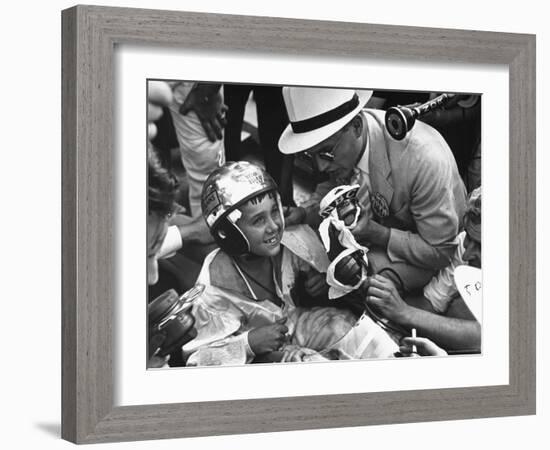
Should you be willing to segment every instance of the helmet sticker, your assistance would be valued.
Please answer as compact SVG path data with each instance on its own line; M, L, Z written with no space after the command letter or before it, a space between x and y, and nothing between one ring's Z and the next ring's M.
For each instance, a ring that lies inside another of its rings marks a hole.
M209 215L212 214L213 210L220 206L221 202L217 192L215 189L211 188L206 194L204 198L204 204L203 208L205 212Z
M241 210L235 209L228 214L228 218L234 223L236 223L242 216Z

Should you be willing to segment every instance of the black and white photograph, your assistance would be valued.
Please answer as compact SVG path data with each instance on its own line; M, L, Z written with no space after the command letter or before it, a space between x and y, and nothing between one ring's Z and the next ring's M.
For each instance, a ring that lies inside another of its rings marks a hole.
M65 450L74 445L98 444L103 449L268 450L362 448L445 450L538 448L537 442L547 442L550 419L548 313L550 253L550 168L549 135L550 30L543 2L528 0L512 8L474 0L465 0L450 10L434 0L379 2L333 2L185 0L105 0L99 3L9 2L2 22L4 71L3 236L6 320L2 330L7 349L3 374L4 449Z
M148 369L182 367L445 356L482 353L481 196L481 121L482 93L435 92L302 86L256 85L156 79L147 81L147 237L148 331L147 364Z

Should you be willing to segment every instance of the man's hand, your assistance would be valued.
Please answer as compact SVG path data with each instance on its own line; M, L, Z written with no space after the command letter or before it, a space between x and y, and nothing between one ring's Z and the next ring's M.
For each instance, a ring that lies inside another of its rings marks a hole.
M219 91L220 85L214 84L206 84L198 83L190 92L181 106L179 110L180 114L185 115L193 109L199 119L208 138L212 142L216 142L216 140L221 140L223 136L222 131L226 124L225 114L228 108L222 101L222 97Z
M361 210L359 219L356 225L351 231L354 236L358 242L364 244L371 244L371 231L370 229L372 225L373 219L372 207L371 206L370 200L367 196L366 204L361 204Z
M383 248L386 248L389 241L390 233L390 229L374 221L371 214L363 214L360 217L358 223L351 231L358 243L370 245L376 245Z
M318 297L326 295L328 291L329 287L326 281L326 274L320 273L313 269L310 269L305 275L304 287L308 295L312 297Z
M288 327L284 323L287 319L285 317L276 321L275 324L255 328L249 331L248 336L248 342L250 347L255 354L258 355L278 350L286 341L286 334L288 331Z
M370 243L370 234L369 230L370 226L370 222L372 221L372 217L368 214L361 214L357 223L355 227L351 231L354 236L358 242L363 243Z
M400 353L404 356L411 356L413 344L415 347L416 345L417 353L422 356L446 356L447 352L439 347L429 339L425 338L418 337L414 338L410 337L406 337L402 340L402 344L399 349Z
M284 207L284 213L285 225L288 226L304 223L306 216L306 210L301 207Z
M401 325L404 321L409 307L400 296L397 289L392 281L380 275L374 275L369 280L369 287L367 291L367 296L366 300L369 305L375 307L383 316Z

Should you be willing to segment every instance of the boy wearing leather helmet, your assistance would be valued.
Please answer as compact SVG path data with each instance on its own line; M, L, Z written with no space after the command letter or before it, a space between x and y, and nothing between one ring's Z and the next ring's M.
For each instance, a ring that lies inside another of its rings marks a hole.
M220 247L206 257L197 282L207 286L205 293L193 305L193 315L196 319L197 338L184 346L183 351L189 356L187 365L242 364L255 361L274 362L284 361L325 360L338 352L338 343L354 326L357 319L350 311L329 307L302 308L298 306L294 288L301 273L306 279L306 289L311 296L320 295L326 288L325 282L322 286L308 285L307 281L316 273L326 269L328 260L321 243L311 228L302 225L285 230L284 216L276 184L265 170L248 162L229 162L212 173L205 183L202 196L203 216L213 236Z

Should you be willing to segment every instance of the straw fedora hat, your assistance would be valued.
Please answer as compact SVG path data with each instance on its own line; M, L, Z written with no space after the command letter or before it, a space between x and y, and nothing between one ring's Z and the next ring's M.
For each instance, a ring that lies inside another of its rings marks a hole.
M291 154L304 151L325 140L344 127L365 105L372 95L372 90L359 90L328 88L283 87L282 92L290 123L283 132L279 140L279 149L284 154Z

